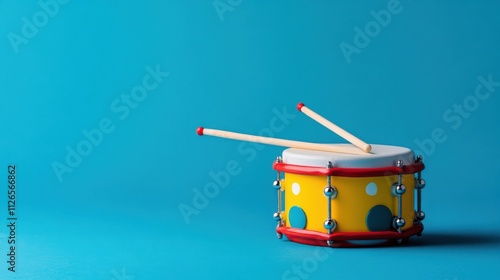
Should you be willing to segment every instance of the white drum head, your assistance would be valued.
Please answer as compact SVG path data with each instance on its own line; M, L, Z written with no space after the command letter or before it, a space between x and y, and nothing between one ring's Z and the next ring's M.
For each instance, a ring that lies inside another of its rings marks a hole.
M305 166L326 167L328 162L332 162L333 167L346 168L369 168L395 166L398 160L402 160L404 165L414 164L415 160L413 151L407 148L403 147L383 145L376 145L372 145L371 153L364 155L359 155L319 151L290 148L283 151L282 156L283 162L287 164L300 165ZM353 146L350 144L341 144L347 146Z

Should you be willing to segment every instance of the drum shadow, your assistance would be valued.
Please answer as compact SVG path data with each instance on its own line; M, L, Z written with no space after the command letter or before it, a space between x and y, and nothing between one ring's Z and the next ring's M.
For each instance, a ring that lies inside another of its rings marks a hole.
M479 246L500 245L500 233L469 233L471 232L463 233L452 233L448 232L442 233L424 233L419 237L414 237L410 238L410 242L404 245L409 247L416 246L463 246Z

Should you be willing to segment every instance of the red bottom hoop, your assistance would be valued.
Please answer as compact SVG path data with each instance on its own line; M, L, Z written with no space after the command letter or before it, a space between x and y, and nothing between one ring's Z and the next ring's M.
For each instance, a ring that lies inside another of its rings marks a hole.
M396 231L361 232L338 232L330 234L315 231L311 231L283 226L277 227L276 232L277 230L278 235L284 235L291 241L299 243L318 246L339 247L355 247L378 246L390 245L396 243L404 242L408 241L409 237L415 235L420 235L423 231L423 224L416 224L400 233Z

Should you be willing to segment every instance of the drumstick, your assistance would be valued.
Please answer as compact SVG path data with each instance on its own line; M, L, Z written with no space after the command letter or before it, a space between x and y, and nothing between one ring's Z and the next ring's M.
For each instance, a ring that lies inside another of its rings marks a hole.
M348 147L339 145L329 144L322 144L305 142L290 140L267 137L238 133L228 131L199 127L197 130L197 134L201 136L203 135L207 135L237 140L267 144L288 147L311 150L342 153L351 154L356 154L360 155L365 153L359 151L356 147Z
M329 129L351 143L365 152L368 153L371 151L371 146L343 129L324 118L307 107L302 103L297 104L297 109L316 121Z

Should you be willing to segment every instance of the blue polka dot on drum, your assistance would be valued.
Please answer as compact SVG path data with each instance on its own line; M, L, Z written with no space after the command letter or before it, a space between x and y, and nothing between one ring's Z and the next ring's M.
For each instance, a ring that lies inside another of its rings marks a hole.
M367 214L366 219L366 224L367 228L371 231L386 231L391 229L393 216L391 210L387 207L383 205L377 205L372 207Z
M301 207L297 206L293 206L289 211L289 222L291 226L292 227L296 228L305 229L307 224L307 219L306 215L304 211Z
M366 189L365 187L366 193L370 196L374 196L376 195L378 191L378 187L377 186L374 182L369 182L371 183L367 184Z

